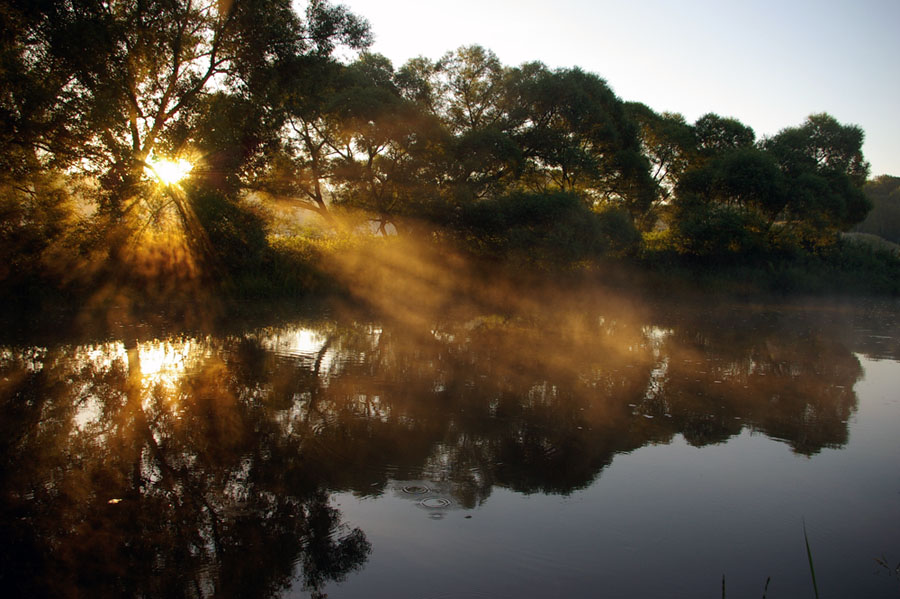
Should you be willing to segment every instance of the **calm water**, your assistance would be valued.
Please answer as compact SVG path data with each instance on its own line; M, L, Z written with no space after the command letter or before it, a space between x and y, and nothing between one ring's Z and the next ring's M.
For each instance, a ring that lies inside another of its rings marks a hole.
M762 597L787 597L814 597L804 538L805 522L821 597L899 597L900 578L875 560L884 557L892 568L900 563L900 313L898 305L671 305L588 294L550 301L535 297L508 310L449 310L430 316L344 314L175 331L121 326L103 334L84 331L55 340L6 342L0 349L0 584L15 596L120 597L512 597L721 597L723 575L729 597Z

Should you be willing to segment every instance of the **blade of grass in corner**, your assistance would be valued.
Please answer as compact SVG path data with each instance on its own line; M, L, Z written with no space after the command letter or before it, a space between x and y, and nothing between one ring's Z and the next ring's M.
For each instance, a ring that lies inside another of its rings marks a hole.
M819 599L819 594L818 592L814 566L809 543L806 529L804 520L803 525L803 529L804 537L811 575L813 584L814 592L816 599Z
M767 597L768 586L769 586L772 577L768 576L766 581L763 594L762 599L766 599Z

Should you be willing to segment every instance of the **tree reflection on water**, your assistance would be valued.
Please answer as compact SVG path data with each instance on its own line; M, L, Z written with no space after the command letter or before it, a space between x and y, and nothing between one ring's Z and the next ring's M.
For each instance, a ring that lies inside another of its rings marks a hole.
M342 527L339 514L329 503L329 491L308 476L299 447L304 437L283 427L259 381L248 378L248 363L236 361L242 352L227 353L228 342L209 341L184 344L191 367L169 382L144 375L141 365L141 343L114 343L88 348L31 349L5 352L2 434L4 537L3 580L22 596L272 596L299 576L313 595L326 581L337 580L363 563L371 549L362 531Z
M432 481L466 509L479 505L499 486L523 493L569 493L590 485L617 454L682 436L693 445L720 443L747 429L784 441L796 452L808 455L847 443L847 421L857 406L853 386L863 373L842 332L819 318L773 311L725 310L661 310L641 316L629 311L554 311L541 315L479 313L411 328L391 319L376 323L358 316L250 329L245 332L152 340L138 338L47 347L21 345L0 350L2 533L2 582L19 595L104 596L270 597L298 581L315 597L325 585L363 566L372 550L363 530L347 528L329 495L338 491L374 496L395 491L410 481Z

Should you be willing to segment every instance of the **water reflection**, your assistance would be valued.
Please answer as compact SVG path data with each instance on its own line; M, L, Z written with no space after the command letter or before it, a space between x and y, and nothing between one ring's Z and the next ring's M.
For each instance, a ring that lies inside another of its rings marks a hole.
M838 325L813 314L726 308L717 310L659 309L637 317L632 311L565 310L523 314L478 313L410 328L395 321L375 323L360 317L254 329L238 334L121 341L52 347L10 347L0 350L0 459L2 463L2 579L16 594L113 596L268 597L299 581L312 595L364 564L372 549L363 531L344 526L329 493L351 491L361 497L389 493L408 499L428 517L440 518L450 510L475 508L499 486L523 493L569 493L590 485L617 454L682 436L693 445L719 444L747 428L785 442L793 451L808 455L847 443L847 422L857 405L853 387L863 372Z
M254 378L253 356L233 340L193 340L181 342L116 344L73 348L6 350L3 355L2 482L3 520L2 580L15 596L261 596L272 596L299 577L313 595L328 581L337 580L363 563L371 549L362 532L343 527L324 487L308 476L296 443L303 440L283 427L264 390L265 380Z

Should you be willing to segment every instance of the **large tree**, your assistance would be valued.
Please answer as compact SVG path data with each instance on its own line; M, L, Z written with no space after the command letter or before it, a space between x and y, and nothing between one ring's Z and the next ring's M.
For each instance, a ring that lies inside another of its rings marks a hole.
M628 115L624 104L599 76L576 69L550 70L538 63L521 68L512 84L521 123L516 135L525 155L531 184L540 190L552 189L580 193L594 207L616 206L628 210L636 221L641 219L651 207L655 194L655 185L649 173L649 163L642 153L638 127Z
M745 255L763 250L769 242L772 230L785 202L784 179L774 159L764 151L751 146L727 149L718 155L710 156L683 173L678 182L672 214L675 233L682 249L691 253L720 257L734 254Z
M694 125L697 146L691 164L682 174L677 185L672 224L683 249L700 254L745 253L769 248L801 245L807 249L815 249L835 242L838 233L861 221L870 208L862 189L869 168L861 153L863 134L858 127L841 124L827 114L812 115L801 126L784 129L775 136L755 143L752 129L735 120L708 114Z
M513 116L509 83L513 70L502 65L494 53L480 46L465 46L445 54L438 62L419 57L410 61L397 72L397 83L403 95L418 106L420 110L435 117L445 130L444 143L445 162L442 186L443 198L452 205L501 195L520 173L522 153L513 133L518 123Z
M708 113L697 120L694 125L694 132L697 144L697 151L701 156L714 157L730 151L753 146L755 139L755 132L748 126L733 118L720 116L714 113Z
M652 210L647 214L654 224L669 203L683 173L695 162L697 142L694 128L686 122L682 115L664 112L659 114L644 104L637 102L630 102L626 104L627 114L639 127L642 152L649 162L651 176L656 186L656 199Z
M267 167L255 183L257 189L269 197L287 200L295 206L313 211L335 225L334 210L336 206L364 211L383 231L388 224L397 225L399 218L419 211L436 193L436 184L445 168L443 153L449 139L438 118L401 94L391 62L383 56L365 53L347 66L331 62L318 64L315 90L302 90L298 84L304 78L291 74L297 70L310 69L309 61L305 59L280 74L286 79L277 101L283 116L280 148L270 155Z
M853 125L843 125L827 113L811 115L800 127L787 128L763 142L762 147L775 158L785 178L786 188L785 202L779 217L785 232L798 236L808 244L818 244L835 239L838 232L845 231L865 218L872 206L863 191L870 165L863 159L862 148L864 137L862 129Z
M219 111L222 116L233 114L238 100L244 101L240 111L245 121L253 100L268 89L273 69L298 56L328 57L338 42L360 48L369 42L367 24L342 7L312 0L303 19L288 0L244 0L197 2L192 0L100 1L88 0L28 2L13 0L3 12L4 43L0 106L4 114L3 145L15 149L18 162L28 160L33 168L60 166L94 175L102 182L101 207L113 215L122 215L137 205L144 194L145 171L153 158L184 153L210 131L209 111ZM264 118L266 107L262 104L250 121ZM251 135L240 142L249 145L260 142Z

